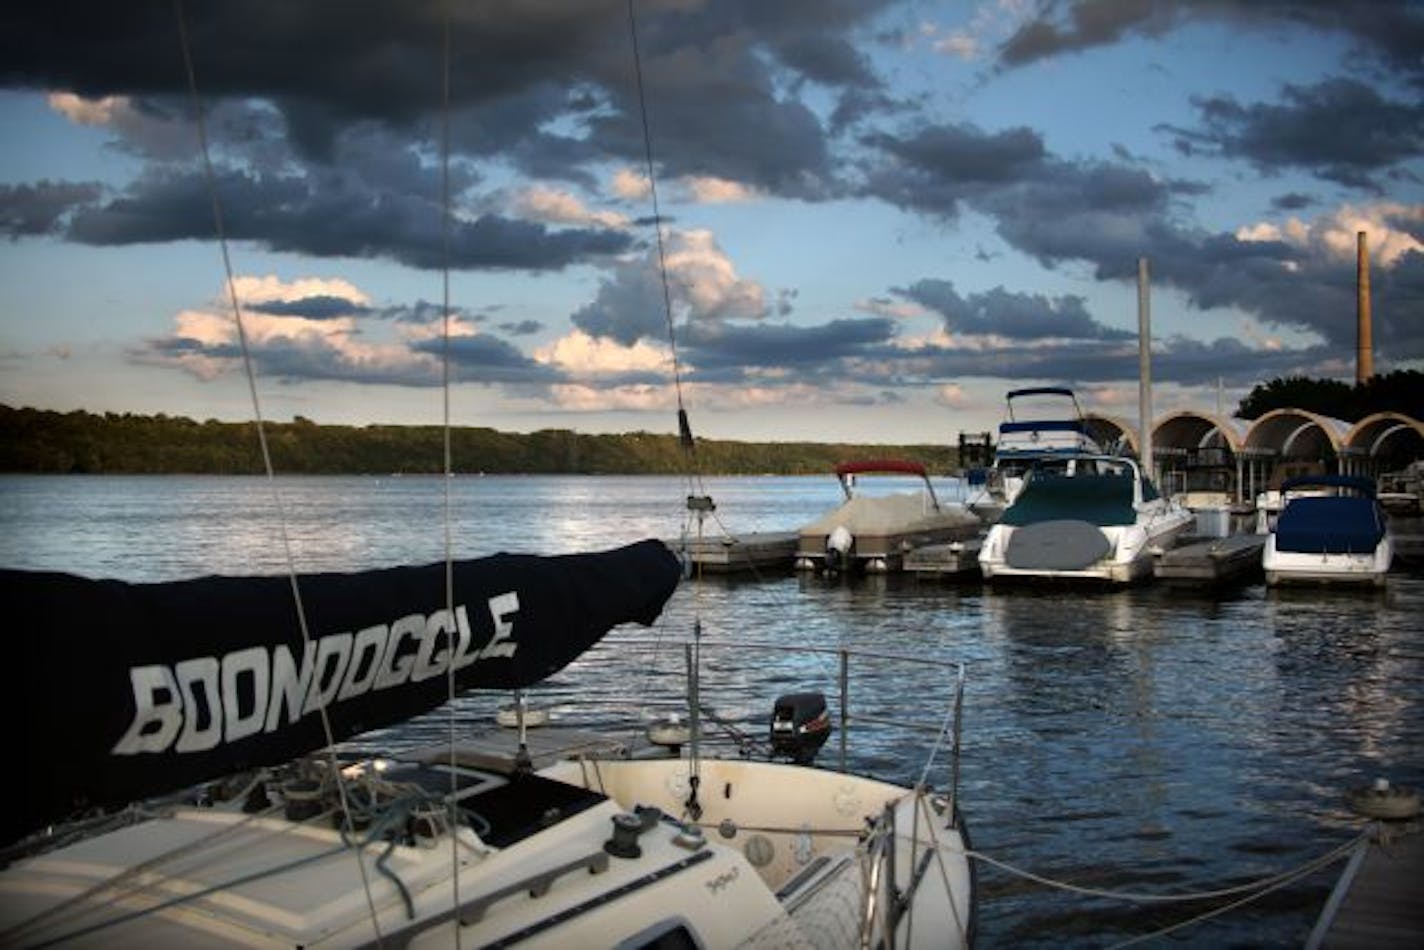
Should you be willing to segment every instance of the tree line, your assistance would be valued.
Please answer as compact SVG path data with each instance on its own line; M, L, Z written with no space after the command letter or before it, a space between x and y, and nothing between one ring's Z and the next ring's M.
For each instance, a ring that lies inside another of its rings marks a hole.
M641 432L601 435L554 429L524 434L461 426L450 431L452 469L458 473L605 474L823 474L843 460L890 456L923 462L933 473L947 474L958 468L957 450L946 445L857 445L848 443L697 441L690 461L676 436ZM0 405L0 471L18 473L151 474L260 474L264 472L256 423L232 423L157 414L58 412ZM266 423L265 434L275 471L280 474L435 474L444 470L444 432L440 426L319 425L298 415L291 423Z
M1305 410L1352 423L1378 412L1395 411L1424 421L1424 373L1413 370L1400 370L1372 377L1362 383L1353 385L1335 379L1314 379L1301 376L1278 378L1256 386L1240 403L1236 414L1239 418L1253 420L1274 409L1291 408Z

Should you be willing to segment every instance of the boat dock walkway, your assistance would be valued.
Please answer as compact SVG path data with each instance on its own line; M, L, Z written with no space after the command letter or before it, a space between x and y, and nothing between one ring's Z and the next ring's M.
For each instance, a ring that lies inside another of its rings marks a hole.
M1246 579L1261 571L1261 557L1267 536L1256 534L1242 534L1190 542L1166 551L1155 563L1156 578L1172 581L1181 581L1221 583Z
M1413 833L1401 835L1386 824L1381 827L1381 838L1362 842L1353 854L1325 906L1307 943L1308 950L1350 950L1356 948L1413 950L1424 945L1424 853L1424 835L1415 823Z
M966 540L925 546L913 549L905 554L902 566L906 573L937 576L947 578L976 579L981 576L978 558L983 541L982 536Z
M795 531L783 532L756 532L737 535L688 539L686 543L687 554L693 565L708 573L726 574L733 573L754 573L760 571L779 571L792 568L800 535ZM681 550L683 546L680 541L669 545L675 550Z

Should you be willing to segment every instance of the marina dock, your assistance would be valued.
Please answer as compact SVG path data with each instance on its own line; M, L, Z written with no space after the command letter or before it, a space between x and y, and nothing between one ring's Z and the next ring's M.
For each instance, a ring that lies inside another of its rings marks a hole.
M1356 948L1412 950L1424 945L1424 905L1420 882L1424 880L1424 835L1417 832L1404 835L1386 825L1381 828L1381 838L1362 842L1353 854L1325 906L1307 943L1308 950L1350 950Z
M784 532L761 532L687 540L686 545L687 554L693 565L707 573L721 574L766 572L786 570L792 566L799 538L798 531ZM669 544L675 550L681 550L681 542Z
M1256 534L1243 534L1191 542L1166 551L1155 563L1156 578L1172 581L1223 583L1248 579L1261 571L1261 557L1267 536Z
M983 541L982 536L966 540L920 547L906 553L903 560L903 570L908 573L962 579L979 578L980 572L978 557Z

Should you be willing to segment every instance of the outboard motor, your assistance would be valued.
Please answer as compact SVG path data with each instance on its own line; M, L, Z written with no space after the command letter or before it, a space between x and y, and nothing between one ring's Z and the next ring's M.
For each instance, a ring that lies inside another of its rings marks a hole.
M831 734L831 724L824 695L818 692L784 694L775 701L770 726L770 742L773 755L789 759L799 765L810 765Z
M843 525L837 525L827 538L825 554L825 566L828 573L837 573L849 569L851 561L851 554L854 544L854 539L850 531Z

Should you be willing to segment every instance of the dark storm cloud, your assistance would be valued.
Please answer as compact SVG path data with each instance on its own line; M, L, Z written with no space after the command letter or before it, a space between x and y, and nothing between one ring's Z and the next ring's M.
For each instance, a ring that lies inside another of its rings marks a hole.
M1266 173L1297 167L1346 186L1382 191L1378 173L1415 158L1424 148L1424 105L1388 101L1372 88L1351 79L1333 79L1308 87L1286 85L1280 104L1242 105L1228 95L1193 100L1202 120L1200 129L1169 128L1180 151L1189 154L1205 153L1245 159Z
M525 320L513 323L502 323L497 326L503 332L512 336L529 336L537 333L544 327L539 321L531 320Z
M224 232L229 239L254 241L276 251L294 251L317 256L387 257L418 268L441 268L446 261L440 208L416 193L385 194L333 180L325 190L304 176L263 176L230 169L216 175L216 189L224 210ZM211 203L204 177L195 171L160 171L136 180L121 197L74 213L66 236L91 245L117 245L211 238L213 234ZM489 214L455 223L450 238L451 265L458 268L554 270L582 260L616 254L628 247L630 239L621 232L596 229L552 230L540 224Z
M1272 30L1293 25L1347 34L1366 52L1418 83L1424 80L1424 62L1419 55L1424 46L1424 14L1416 0L1371 0L1367 3L1344 3L1337 0L1253 0L1244 3L1215 0L1050 0L1041 4L1037 15L1022 26L999 50L999 61L1006 67L1022 66L1040 59L1118 42L1130 35L1158 36L1195 20L1213 20Z
M42 180L32 185L0 185L0 234L14 238L49 234L61 231L66 218L77 210L97 201L103 192L98 183L73 183Z
M533 176L595 186L595 173L609 161L641 164L645 149L626 7L622 0L546 4L501 0L450 7L436 2L252 0L185 4L182 9L212 145L234 197L254 204L224 204L235 234L273 249L391 259L424 268L437 265L440 129L446 116L452 141L452 190L459 208L477 200L475 163L494 160ZM817 197L837 192L830 136L862 116L896 108L853 36L884 3L810 0L773 4L750 0L697 4L657 0L637 6L643 78L660 176L707 175L745 182L772 193ZM210 211L185 188L195 152L188 84L173 7L96 3L9 5L0 17L0 86L18 89L71 91L88 99L127 96L107 125L118 146L153 163L117 199L76 225L70 235L88 243L172 240L211 235ZM455 266L547 269L621 250L627 238L599 231L551 232L489 214L460 228ZM812 84L835 104L830 129L790 90ZM452 11L449 110L443 108L441 51L446 10ZM6 221L13 233L56 224L54 216L30 214Z
M1001 287L964 297L958 294L949 280L925 279L895 292L941 315L946 330L959 333L1002 336L1020 340L1055 339L1121 340L1135 338L1135 334L1107 327L1095 320L1088 312L1081 297L1069 296L1053 299L1041 294L1013 293Z
M1097 280L1132 281L1139 257L1149 258L1153 284L1178 288L1197 308L1238 307L1269 324L1312 331L1334 346L1353 346L1354 264L1317 245L1302 246L1210 233L1185 222L1176 201L1192 190L1188 184L1162 180L1132 165L1103 162L1068 162L1045 153L1032 133L989 133L960 125L922 128L899 137L883 134L866 142L879 148L883 159L866 171L866 194L931 217L953 217L967 208L988 216L1004 241L1050 268L1073 261L1089 263ZM1409 314L1424 292L1417 266L1397 263L1373 283L1377 313ZM1377 318L1375 340L1400 361L1424 358L1424 347L1402 319ZM1391 224L1420 229L1419 222L1402 220Z
M595 299L573 313L570 318L573 325L592 337L611 339L625 346L631 346L641 338L656 338L666 334L667 314L662 285L656 271L641 259L616 265L611 275L602 281Z
M448 351L454 380L466 382L502 383L552 383L562 381L564 377L558 370L529 358L518 349L505 341L485 334L450 338ZM439 357L445 352L445 343L438 338L413 345L413 350Z
M1068 385L1133 382L1138 378L1139 356L1135 339L1110 342L1078 340L1047 347L1015 342L991 349L962 349L926 346L908 353L881 376L866 376L866 383L889 382L904 384L909 378L927 384L970 378L999 378L1018 381L1062 381ZM1315 373L1322 362L1332 355L1325 347L1263 350L1250 348L1235 339L1221 338L1209 343L1176 337L1156 343L1153 355L1153 380L1189 386L1214 384L1219 380L1228 385L1252 385L1264 378Z
M277 316L292 316L315 320L319 320L350 316L359 316L370 312L370 308L349 299L332 295L315 295L291 300L282 300L245 304L247 311Z
M747 326L724 323L699 323L684 327L681 333L681 347L689 363L697 368L691 379L703 381L735 381L742 378L744 370L754 368L778 368L795 370L801 377L818 376L848 360L881 352L896 334L896 322L884 316L852 319L836 319L820 325L762 324Z

